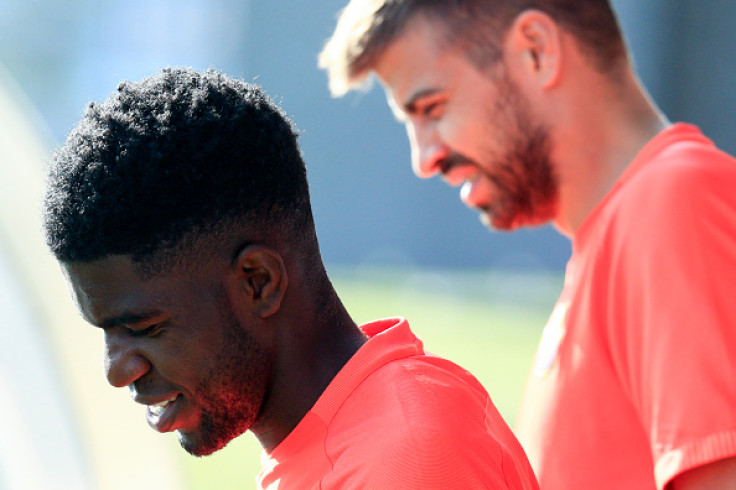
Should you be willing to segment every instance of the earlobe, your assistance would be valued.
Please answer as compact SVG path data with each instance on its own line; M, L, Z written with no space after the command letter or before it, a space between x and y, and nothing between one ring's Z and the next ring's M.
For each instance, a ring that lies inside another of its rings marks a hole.
M284 296L288 282L285 266L281 255L271 248L263 245L248 245L241 250L236 259L236 278L239 285L239 289L255 314L263 318L270 316L278 311Z
M561 49L560 28L550 16L543 12L531 9L523 12L517 16L509 30L507 38L507 44L513 58L519 62L523 71L529 76L533 77L541 88L548 89L556 85L559 79L561 71Z

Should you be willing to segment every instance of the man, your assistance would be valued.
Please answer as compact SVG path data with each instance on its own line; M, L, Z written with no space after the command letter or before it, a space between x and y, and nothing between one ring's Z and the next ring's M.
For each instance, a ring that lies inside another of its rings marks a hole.
M365 488L398 489L495 488L530 489L539 488L522 449L480 385L470 374L448 361L427 355L404 319L381 320L357 328L333 290L320 256L310 204L306 173L293 128L279 108L257 87L212 71L202 73L187 69L167 69L139 83L123 83L105 103L92 105L53 160L45 203L45 227L50 248L60 262L84 318L104 331L106 375L112 386L127 387L134 401L145 405L148 423L159 432L177 431L181 445L194 456L208 455L249 429L265 449L264 467L258 478L259 488Z
M692 125L670 124L649 98L633 70L614 14L607 0L509 0L352 0L341 14L335 31L320 56L320 65L328 70L331 90L338 96L374 73L385 88L390 105L408 130L414 172L422 178L440 174L450 185L459 186L462 201L481 212L485 224L505 231L550 222L572 241L573 254L568 265L564 290L546 327L518 420L518 435L544 489L736 488L736 307L736 160L718 150Z

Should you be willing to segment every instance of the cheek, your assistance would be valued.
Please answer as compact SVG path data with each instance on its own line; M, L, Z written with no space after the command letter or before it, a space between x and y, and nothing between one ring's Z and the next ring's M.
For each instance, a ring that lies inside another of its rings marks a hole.
M162 342L153 349L152 355L156 358L155 365L160 374L171 381L188 387L195 386L201 383L201 379L204 374L210 372L217 361L217 355L222 349L221 339L214 332L210 335L197 336L184 333L176 339L172 339L174 332L167 332L171 334L169 342Z
M484 151L488 146L488 142L490 138L490 130L486 120L478 117L478 115L470 111L465 111L464 113L452 114L447 114L446 118L437 126L442 136L443 141L448 145L453 152L459 153L473 161L479 161L484 159Z

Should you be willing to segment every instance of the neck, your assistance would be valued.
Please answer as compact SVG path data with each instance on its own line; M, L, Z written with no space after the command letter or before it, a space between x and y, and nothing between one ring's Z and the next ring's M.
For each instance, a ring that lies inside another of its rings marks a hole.
M303 304L288 315L298 321L278 326L279 332L276 340L279 352L268 392L258 420L251 429L264 449L269 452L276 448L298 424L319 398L338 373L366 340L364 336L350 317L331 286L325 295L316 295L322 298L320 305L308 306Z
M595 87L591 90L571 90L567 95L567 107L575 108L567 114L568 118L558 129L553 160L559 164L560 194L559 212L554 224L561 233L572 238L588 215L611 189L641 149L669 123L652 102L645 90L631 72L627 72L623 81L612 82L599 75L591 75L592 80L586 80L586 86Z

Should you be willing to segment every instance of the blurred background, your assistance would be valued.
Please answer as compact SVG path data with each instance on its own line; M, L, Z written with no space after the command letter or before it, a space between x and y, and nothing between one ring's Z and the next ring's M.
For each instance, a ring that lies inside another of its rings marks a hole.
M315 217L325 260L337 286L357 321L400 314L408 317L429 348L469 368L484 383L511 424L540 331L560 289L563 269L570 252L569 242L549 227L507 234L490 232L460 202L456 191L438 180L420 181L410 172L408 143L402 127L393 119L380 88L331 100L324 73L316 68L316 58L345 0L130 0L124 1L63 0L0 0L0 333L0 489L250 488L259 465L256 440L247 434L211 458L195 459L183 454L173 437L157 435L145 425L142 409L133 404L125 391L108 388L101 373L101 334L79 321L55 262L46 254L37 215L46 159L79 119L87 102L106 98L121 80L138 80L165 66L186 65L201 69L214 68L263 86L297 123L309 172ZM670 120L694 122L723 149L736 154L735 95L736 2L717 0L614 0L643 82Z

